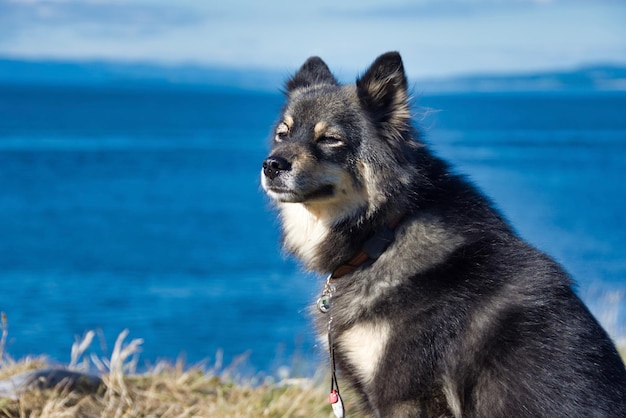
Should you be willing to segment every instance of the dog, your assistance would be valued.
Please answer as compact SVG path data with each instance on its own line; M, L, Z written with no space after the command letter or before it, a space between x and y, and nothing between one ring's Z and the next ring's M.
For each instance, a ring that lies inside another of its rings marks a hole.
M286 103L274 130L270 155L263 161L260 183L279 213L284 250L298 257L307 269L329 276L322 289L315 321L320 337L328 343L333 374L331 387L336 388L335 370L360 395L363 411L377 417L626 417L626 369L612 341L572 289L572 280L559 264L521 239L487 197L428 148L413 125L407 79L399 52L390 52L379 56L354 84L340 85L322 59L311 56L285 84Z

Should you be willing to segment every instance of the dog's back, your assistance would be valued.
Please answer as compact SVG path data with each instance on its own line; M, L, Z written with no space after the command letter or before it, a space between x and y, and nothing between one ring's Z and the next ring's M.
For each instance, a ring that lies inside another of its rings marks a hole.
M626 370L611 340L573 291L569 276L551 259L520 239L485 197L462 177L454 174L419 141L411 125L405 73L398 53L389 53L379 57L354 86L340 86L320 58L311 58L287 84L288 103L278 124L270 155L263 164L262 185L277 204L282 222L285 248L299 257L309 269L330 275L320 299L317 325L341 373L362 396L364 408L381 417L505 417L626 417Z

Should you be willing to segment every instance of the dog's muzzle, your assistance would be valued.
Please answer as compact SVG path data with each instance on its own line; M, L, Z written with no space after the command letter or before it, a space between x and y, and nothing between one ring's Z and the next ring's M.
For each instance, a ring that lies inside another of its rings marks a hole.
M262 166L264 175L270 180L273 180L277 177L283 172L291 170L291 165L288 161L281 157L275 156L270 156L264 161Z
M275 154L267 158L262 165L262 177L261 182L264 189L270 197L280 202L301 203L314 200L326 199L333 196L335 188L334 184L328 182L325 177L321 180L313 178L302 179L302 176L298 177L290 161L285 158Z

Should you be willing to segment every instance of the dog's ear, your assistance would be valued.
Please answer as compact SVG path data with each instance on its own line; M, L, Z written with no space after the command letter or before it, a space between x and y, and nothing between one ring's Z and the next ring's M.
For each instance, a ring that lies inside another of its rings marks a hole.
M379 131L395 137L400 136L410 127L410 110L408 94L408 85L401 57L398 52L388 52L378 57L366 72L356 81L357 93L361 104L370 115L375 125Z
M321 58L315 56L307 59L306 61L292 78L287 81L286 86L287 92L291 92L297 88L308 87L313 85L322 84L338 85L337 81L330 71L328 67Z

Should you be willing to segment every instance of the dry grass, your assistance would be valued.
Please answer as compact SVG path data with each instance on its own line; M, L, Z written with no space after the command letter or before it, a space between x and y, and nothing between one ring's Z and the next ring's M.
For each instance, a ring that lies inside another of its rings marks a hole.
M51 390L27 392L16 401L5 399L0 401L0 417L30 417L34 418L71 417L331 417L331 411L325 401L326 396L321 389L312 387L308 389L296 386L263 385L255 388L244 385L236 385L217 376L211 376L198 369L183 370L175 366L162 368L157 372L140 375L104 375L104 385L98 393L89 395L66 392L61 388Z
M327 401L327 385L318 379L292 379L279 384L268 382L253 386L250 382L235 382L228 369L223 371L207 370L199 366L187 368L180 362L174 364L160 363L145 373L136 373L137 354L142 340L125 341L127 333L123 332L118 338L110 358L84 358L84 353L93 339L93 333L89 333L72 347L72 359L67 368L85 371L85 367L98 368L103 384L96 393L79 393L65 389L61 385L53 389L24 391L18 399L0 398L0 417L38 418L143 417L323 417L334 417ZM0 381L22 372L49 366L44 358L28 358L15 362L3 353L6 336L6 318L2 325L4 340L0 342Z

